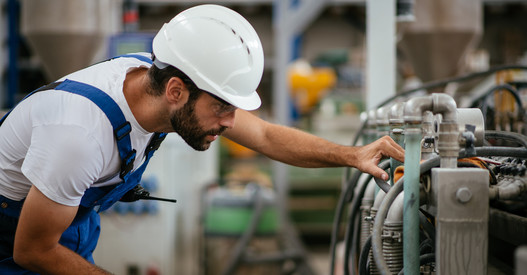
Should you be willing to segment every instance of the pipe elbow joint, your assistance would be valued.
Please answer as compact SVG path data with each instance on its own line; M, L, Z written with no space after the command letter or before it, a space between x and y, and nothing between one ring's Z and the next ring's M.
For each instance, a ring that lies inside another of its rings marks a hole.
M405 104L402 102L397 102L390 108L389 115L389 123L393 125L402 124L404 124L404 108Z
M440 113L443 117L443 121L448 122L457 122L457 105L454 99L449 95L441 93L432 93L433 107L433 113Z
M433 102L432 97L426 96L428 97L419 97L413 98L409 100L405 103L404 110L404 119L405 123L420 123L422 120L422 116L423 112L427 110L431 110L433 106Z

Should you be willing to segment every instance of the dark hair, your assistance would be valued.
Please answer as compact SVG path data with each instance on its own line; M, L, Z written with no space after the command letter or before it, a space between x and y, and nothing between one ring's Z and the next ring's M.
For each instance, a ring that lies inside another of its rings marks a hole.
M147 93L154 96L158 96L163 94L167 83L169 79L173 77L177 77L181 79L184 83L189 91L189 102L196 100L204 92L198 88L194 82L184 73L176 67L170 66L160 69L156 66L152 64L148 71L149 82L150 86ZM155 60L155 56L153 54L151 59Z

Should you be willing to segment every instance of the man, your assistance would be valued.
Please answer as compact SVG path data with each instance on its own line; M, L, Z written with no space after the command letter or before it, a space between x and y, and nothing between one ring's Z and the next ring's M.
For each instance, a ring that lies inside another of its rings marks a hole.
M146 164L166 132L176 132L195 150L205 150L221 135L272 158L292 165L309 167L352 166L386 180L388 175L376 166L382 157L390 156L402 161L404 154L402 149L389 138L384 138L364 147L341 146L300 131L266 122L247 112L259 108L260 100L256 90L263 72L263 50L256 32L244 18L232 10L217 5L202 5L184 11L163 26L153 41L153 66L149 55L143 54L128 55L97 64L69 75L33 94L23 101L7 116L0 129L0 273L25 274L32 272L47 274L108 274L93 264L92 254L99 234L99 218L94 209L104 210L137 185Z

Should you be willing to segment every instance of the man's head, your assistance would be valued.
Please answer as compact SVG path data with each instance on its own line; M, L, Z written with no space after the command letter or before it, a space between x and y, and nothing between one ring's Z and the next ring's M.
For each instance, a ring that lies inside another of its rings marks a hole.
M263 73L263 48L256 32L247 20L233 10L217 5L201 5L186 10L177 15L168 23L164 24L153 40L153 67L149 70L150 86L149 94L162 95L170 78L175 77L182 81L189 93L188 101L184 105L170 114L172 128L192 147L197 150L206 150L215 139L226 129L234 125L234 116L236 108L247 110L253 110L259 107L261 102L256 90Z
M202 151L208 149L211 143L228 128L233 126L234 120L234 113L237 108L229 103L214 95L198 88L188 76L175 67L170 66L163 69L152 66L148 71L149 83L149 87L146 92L154 96L159 96L165 93L170 79L176 78L180 81L181 85L180 89L187 93L186 102L180 107L174 110L170 115L170 122L174 131L180 135L190 147L196 150ZM154 61L156 56L153 56Z
M176 67L189 77L197 87L241 109L248 110L253 110L259 107L261 102L256 90L262 77L264 61L263 56L263 49L257 33L247 20L233 10L217 5L200 5L184 11L177 15L169 22L164 25L153 40L153 51L155 55L154 66L162 69L169 66Z

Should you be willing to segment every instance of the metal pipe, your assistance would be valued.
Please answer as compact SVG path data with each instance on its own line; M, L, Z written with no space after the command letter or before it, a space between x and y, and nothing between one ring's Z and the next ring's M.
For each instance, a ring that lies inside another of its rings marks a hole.
M405 149L405 179L404 188L405 192L404 203L403 244L405 258L404 263L404 273L408 275L419 274L419 240L419 164L421 156L421 143L422 135L421 130L424 111L431 111L433 114L442 114L442 121L440 125L438 147L441 159L441 166L446 168L457 167L457 157L459 153L459 149L457 125L457 107L456 103L452 97L446 94L440 94L436 93L426 97L418 97L410 99L405 105L404 110L406 151Z
M419 274L419 199L419 187L420 183L419 178L419 170L421 143L422 136L420 124L407 124L405 130L405 164L404 162L405 175L404 188L405 192L404 201L403 234L404 239L403 244L403 248L405 257L404 262L404 274Z
M383 236L383 254L388 264L389 270L393 273L398 273L403 267L403 219L404 197L404 192L401 192L396 198L389 209L388 214L384 223Z
M454 99L450 96L446 94L437 93L432 94L433 102L433 109L431 110L434 114L438 114L438 113L443 115L443 122L457 122L457 105Z
M427 110L431 111L433 106L433 99L429 95L425 97L416 97L409 100L405 103L404 108L404 120L406 124L411 123L421 123L423 114Z
M421 149L421 159L424 160L431 158L435 153L435 146L436 132L434 128L436 122L435 117L432 112L426 110L423 114L423 118L422 125L424 140L423 138Z
M403 220L403 211L404 203L403 205L404 200L403 195L404 197L404 192L403 190L396 198L390 207L386 218L385 223L388 222L393 223L402 222Z
M378 138L391 134L390 133L389 116L390 107L386 106L388 107L381 107L377 109L376 114L377 139Z
M363 140L364 144L368 144L376 140L377 138L377 130L376 111L374 110L369 110L367 113L367 118L365 135Z
M361 217L360 221L361 225L360 238L360 248L363 247L367 239L370 234L371 223L367 217L370 217L370 212L374 201L376 185L375 181L370 181L363 196L361 205L360 210L361 208Z
M370 229L369 233L371 236L373 226L373 222L377 213L378 210L386 194L383 190L379 192L378 191L373 204L373 205L370 210ZM375 274L379 274L377 270L373 256L373 251L370 250L368 257L369 259L370 273L371 275Z
M516 198L523 192L527 189L527 184L524 179L518 178L509 182L509 184L505 185L494 186L490 186L489 193L489 200L507 200Z
M398 144L402 147L404 147L404 102L398 102L393 105L390 109L388 117L389 117L390 131L390 137ZM403 163L391 157L390 162L390 183L392 186L395 184L394 179L394 173L395 169L403 164Z

